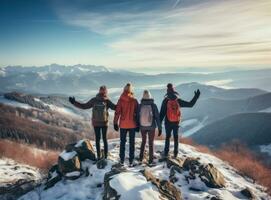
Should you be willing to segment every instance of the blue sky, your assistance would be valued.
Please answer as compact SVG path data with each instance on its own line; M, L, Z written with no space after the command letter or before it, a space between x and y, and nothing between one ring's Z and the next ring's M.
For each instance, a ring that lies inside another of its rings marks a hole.
M234 67L269 67L271 62L271 0L265 0L147 0L76 0L72 1L56 0L0 0L0 66L13 65L43 65L54 63L69 65L81 63L86 64L102 65L119 68L174 67L223 67L227 66Z

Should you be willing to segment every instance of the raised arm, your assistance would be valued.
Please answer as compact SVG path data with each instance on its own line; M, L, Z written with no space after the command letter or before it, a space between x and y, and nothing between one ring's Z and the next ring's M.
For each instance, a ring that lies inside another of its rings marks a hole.
M200 95L200 91L198 90L194 92L194 96L192 100L190 102L182 100L183 99L178 99L179 105L182 107L193 107L197 101Z
M87 103L81 103L77 101L76 101L74 97L69 97L69 101L76 107L82 109L89 109L93 107L94 99L90 99Z

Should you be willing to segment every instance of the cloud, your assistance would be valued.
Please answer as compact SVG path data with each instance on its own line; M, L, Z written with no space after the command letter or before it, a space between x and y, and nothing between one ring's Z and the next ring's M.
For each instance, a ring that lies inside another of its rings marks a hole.
M256 64L271 65L271 54L270 48L271 40L271 0L266 0L254 1L250 0L244 1L239 0L193 1L175 1L149 1L149 3L143 3L147 1L118 1L113 4L103 4L91 9L83 9L75 10L67 7L58 12L60 18L68 24L85 28L111 39L106 44L107 48L112 51L112 56L107 62L114 66L137 66L141 67L150 66L199 66L252 65Z

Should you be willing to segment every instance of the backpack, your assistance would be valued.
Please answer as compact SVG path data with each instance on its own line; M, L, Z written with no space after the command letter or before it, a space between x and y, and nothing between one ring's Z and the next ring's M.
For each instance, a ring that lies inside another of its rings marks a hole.
M140 114L139 112L140 118L140 125L144 127L148 127L152 126L153 120L153 112L152 105L146 105L142 104L140 107Z
M178 102L178 99L177 98L173 100L172 99L168 99L167 104L167 118L169 121L170 122L179 122L181 119L181 115L180 106Z
M108 117L108 115L106 103L102 101L96 101L93 106L92 115L92 119L97 122L107 122L108 120L109 115Z

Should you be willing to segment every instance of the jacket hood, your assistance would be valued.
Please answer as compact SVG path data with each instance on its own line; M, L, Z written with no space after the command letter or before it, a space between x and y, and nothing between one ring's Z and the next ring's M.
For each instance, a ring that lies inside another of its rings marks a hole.
M125 91L121 94L120 98L121 100L128 101L133 101L134 99L133 93L127 92L129 91Z
M152 99L141 99L141 104L146 104L144 105L148 104L146 105L150 104L153 104L154 102L154 100Z
M102 100L107 100L108 98L109 97L103 94L99 93L96 95L96 97L97 99Z
M179 97L177 92L168 92L165 96L165 97L173 100Z

